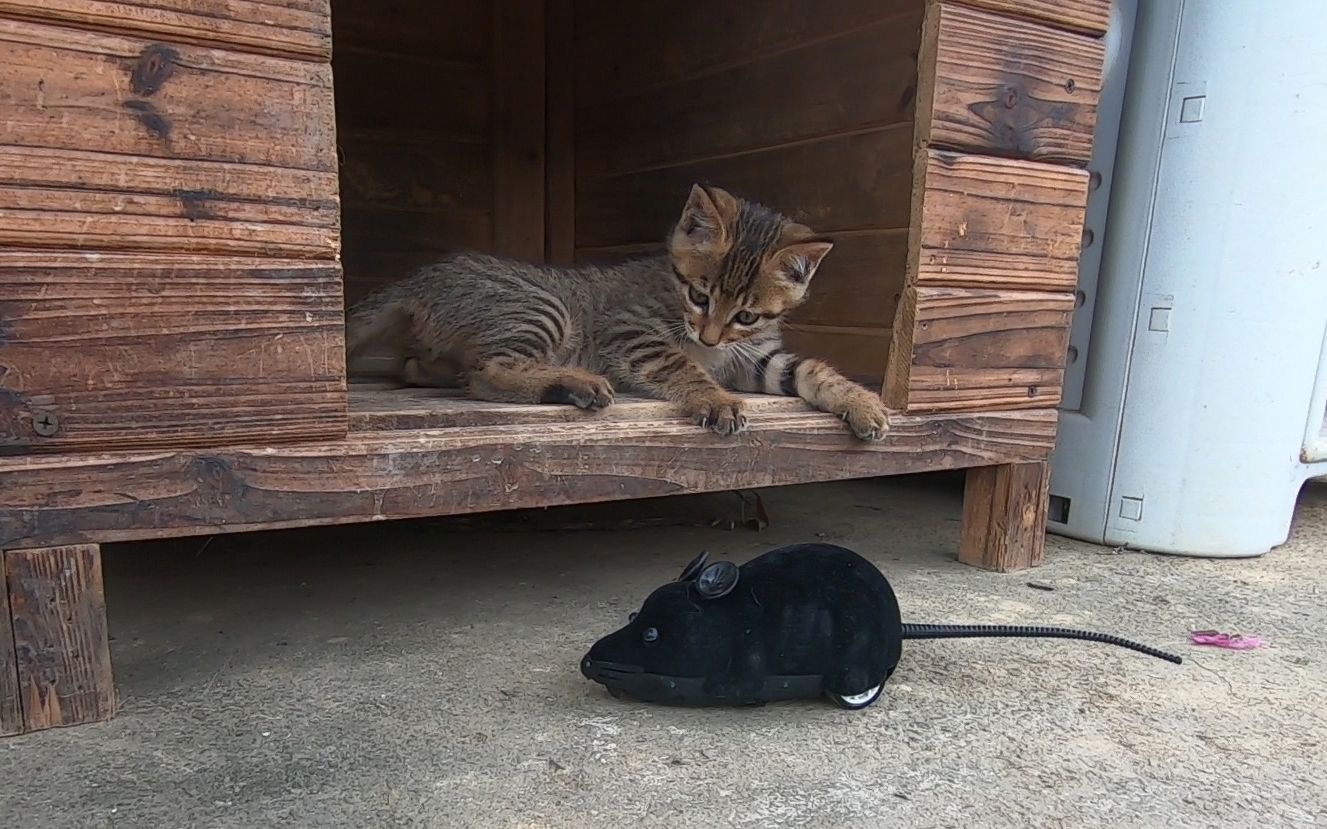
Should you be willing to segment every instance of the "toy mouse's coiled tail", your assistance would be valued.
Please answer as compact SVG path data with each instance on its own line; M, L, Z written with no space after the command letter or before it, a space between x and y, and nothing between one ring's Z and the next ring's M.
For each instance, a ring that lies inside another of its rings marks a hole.
M1067 628L1036 626L933 624L902 624L902 638L906 640L965 638L1052 638L1099 642L1126 648L1176 664L1182 664L1182 657L1139 643L1109 634Z

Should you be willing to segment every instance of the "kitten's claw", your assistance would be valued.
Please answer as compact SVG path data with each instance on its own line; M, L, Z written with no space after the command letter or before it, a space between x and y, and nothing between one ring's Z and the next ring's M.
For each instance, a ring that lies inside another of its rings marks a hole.
M732 435L745 431L748 425L745 409L745 403L740 399L727 395L720 397L701 399L687 406L687 413L696 424L709 428L720 435Z
M883 439L889 428L888 413L879 397L869 393L864 393L847 404L842 416L852 432L859 440L874 442Z

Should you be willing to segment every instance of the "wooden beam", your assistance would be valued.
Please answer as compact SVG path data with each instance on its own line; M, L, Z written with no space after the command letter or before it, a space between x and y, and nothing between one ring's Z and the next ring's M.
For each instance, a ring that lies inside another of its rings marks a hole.
M920 56L916 129L917 144L1081 166L1090 162L1101 87L1105 45L1100 39L1057 30L1045 24L972 9L949 3L935 3L928 8Z
M201 3L196 0L155 0L150 4L119 2L112 0L0 0L0 17L50 22L98 32L144 36L156 40L233 49L325 61L331 55L332 37L327 0L307 0L303 2L261 3L248 1Z
M557 56L552 60L546 60L547 168L545 229L546 233L546 262L559 265L572 265L575 260L575 232L576 140L576 77L575 4L573 0L547 0L545 54Z
M906 301L912 310L910 331L895 334L891 369L901 374L890 379L891 405L911 412L992 409L1044 408L1058 405L1061 398L1069 329L1075 302L1071 292L987 291L947 288L908 288Z
M1044 560L1045 529L1049 499L1049 463L1038 462L974 468L967 472L964 501L962 533L959 556L960 561L983 569L1007 572L1041 565Z
M344 334L340 270L336 263L198 256L66 252L0 251L0 454L328 438L345 434Z
M545 59L544 0L500 0L493 4L494 24L492 115L493 119L492 140L494 180L494 249L497 253L534 262L542 262L545 254L544 210L545 206Z
M6 551L2 554L7 580L25 732L98 721L111 717L115 704L99 547L87 544L69 546Z
M15 652L13 629L3 555L0 551L0 737L19 733L23 730L22 711L20 699L17 659Z
M578 422L351 434L345 440L297 445L0 459L0 490L6 494L0 513L0 546L151 538L321 524L335 524L644 497L1045 460L1053 447L1056 411L893 417L887 438L873 445L854 440L836 417L822 413L754 413L749 432L726 439L675 418L634 422L596 422L590 415Z
M1099 36L1107 31L1110 15L1111 0L958 0L968 5L983 8L1010 15L1048 22L1062 28Z

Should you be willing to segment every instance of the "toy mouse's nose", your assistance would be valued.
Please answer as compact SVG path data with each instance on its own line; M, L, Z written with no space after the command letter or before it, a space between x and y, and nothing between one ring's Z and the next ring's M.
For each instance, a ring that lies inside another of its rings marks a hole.
M606 684L616 679L620 679L628 675L641 673L643 669L638 666L592 659L587 656L581 661L581 670L584 676L593 681Z

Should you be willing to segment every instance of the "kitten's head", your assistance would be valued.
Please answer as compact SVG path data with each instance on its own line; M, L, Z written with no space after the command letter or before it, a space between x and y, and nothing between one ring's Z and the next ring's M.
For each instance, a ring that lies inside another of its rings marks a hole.
M685 310L684 319L691 338L707 346L732 344L777 325L782 317L805 300L810 280L833 244L809 229L759 204L742 200L719 188L694 185L686 205L668 243L669 253Z

